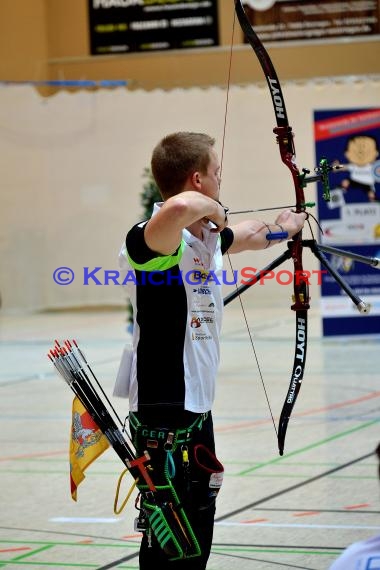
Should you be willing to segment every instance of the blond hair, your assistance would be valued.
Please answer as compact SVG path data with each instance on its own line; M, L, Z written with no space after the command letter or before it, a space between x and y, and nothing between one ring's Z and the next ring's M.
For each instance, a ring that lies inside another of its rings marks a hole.
M210 151L215 143L215 139L206 134L190 132L177 132L164 137L157 145L153 151L151 162L151 170L158 187L163 198L166 199L183 191L186 181L194 172L198 171L202 173L206 173L210 160Z

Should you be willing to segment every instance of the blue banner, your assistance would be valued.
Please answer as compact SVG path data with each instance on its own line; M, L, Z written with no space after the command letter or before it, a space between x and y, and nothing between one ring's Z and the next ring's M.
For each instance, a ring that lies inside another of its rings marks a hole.
M323 190L322 185L318 182L318 216L321 225L320 244L369 257L380 258L380 107L369 109L356 109L315 111L314 116L316 156L318 162L323 158L327 158L329 162L341 166L331 177L331 199L328 203L322 198ZM368 314L360 314L355 305L329 273L325 273L322 278L321 295L321 305L323 336L346 335L367 335L380 334L380 271L376 268L362 263L347 256L325 255L333 267L350 286L358 297L371 306Z

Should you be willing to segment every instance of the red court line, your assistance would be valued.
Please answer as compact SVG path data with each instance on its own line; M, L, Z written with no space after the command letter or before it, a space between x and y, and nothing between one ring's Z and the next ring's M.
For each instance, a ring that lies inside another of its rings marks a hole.
M68 455L68 449L63 450L65 451L56 451L41 453L37 453L27 454L12 456L4 457L0 457L0 461L5 461L23 459L35 458L44 457L48 457L58 455Z
M15 552L28 550L32 550L31 549L30 547L13 547L15 548L0 549L0 553Z
M342 507L346 510L352 510L370 506L371 505L367 503L363 503L363 504L354 505Z
M293 514L292 516L296 517L300 517L311 516L319 515L321 514L320 511L312 511L308 512L294 513Z
M322 513L319 511L309 511L305 512L296 512L292 513L293 518L294 517L301 517L321 515ZM344 509L349 510L357 509L365 507L370 507L371 505L367 503L362 503L364 504L360 504L348 506L341 507ZM245 520L241 521L241 524L250 524L254 523L267 522L271 520L269 519L261 518L263 519L257 519Z
M293 417L299 417L323 413L332 410L346 407L358 404L359 403L380 397L380 391L376 391L361 397L334 404L319 408L315 408L297 413L292 413ZM214 431L219 432L242 429L249 427L265 424L272 423L272 418L263 419L252 421L239 423L220 427L216 426Z
M375 391L361 397L319 408L315 408L297 413L293 413L293 417L301 417L310 415L323 413L332 410L351 406L366 401L380 397L380 391ZM271 418L264 419L246 422L242 422L230 425L215 427L215 432L219 432L237 430L259 425L273 423ZM43 457L49 457L57 455L66 455L68 452L67 448L63 451L55 451L43 453L27 454L4 457L0 457L0 461L4 461Z

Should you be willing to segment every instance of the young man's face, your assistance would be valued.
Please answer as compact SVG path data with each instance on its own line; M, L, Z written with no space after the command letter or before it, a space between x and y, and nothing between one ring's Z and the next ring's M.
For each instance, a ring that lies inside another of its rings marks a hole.
M366 136L359 136L349 142L348 148L345 155L349 162L355 164L359 166L364 166L371 163L375 161L379 153L376 148L376 145L374 140Z
M219 198L219 192L221 179L220 178L220 166L218 157L216 151L212 148L210 151L210 161L207 170L206 174L201 174L202 188L202 192L206 195L216 200Z

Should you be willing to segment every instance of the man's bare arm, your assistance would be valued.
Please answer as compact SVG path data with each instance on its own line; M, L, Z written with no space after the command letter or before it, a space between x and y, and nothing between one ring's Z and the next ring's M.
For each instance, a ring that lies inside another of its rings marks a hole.
M268 240L266 236L270 233L286 232L289 239L301 230L308 215L304 212L297 214L289 210L284 210L273 223L268 223L257 220L250 220L244 221L231 227L234 234L234 241L229 249L229 253L237 253L248 250L258 250L267 248L284 240Z
M166 200L160 209L148 222L145 228L145 239L146 243L150 249L164 255L172 254L178 247L182 238L182 230L187 227L204 218L211 221L217 226L216 230L221 231L226 225L226 217L224 209L218 202L199 192L193 191L185 191Z

